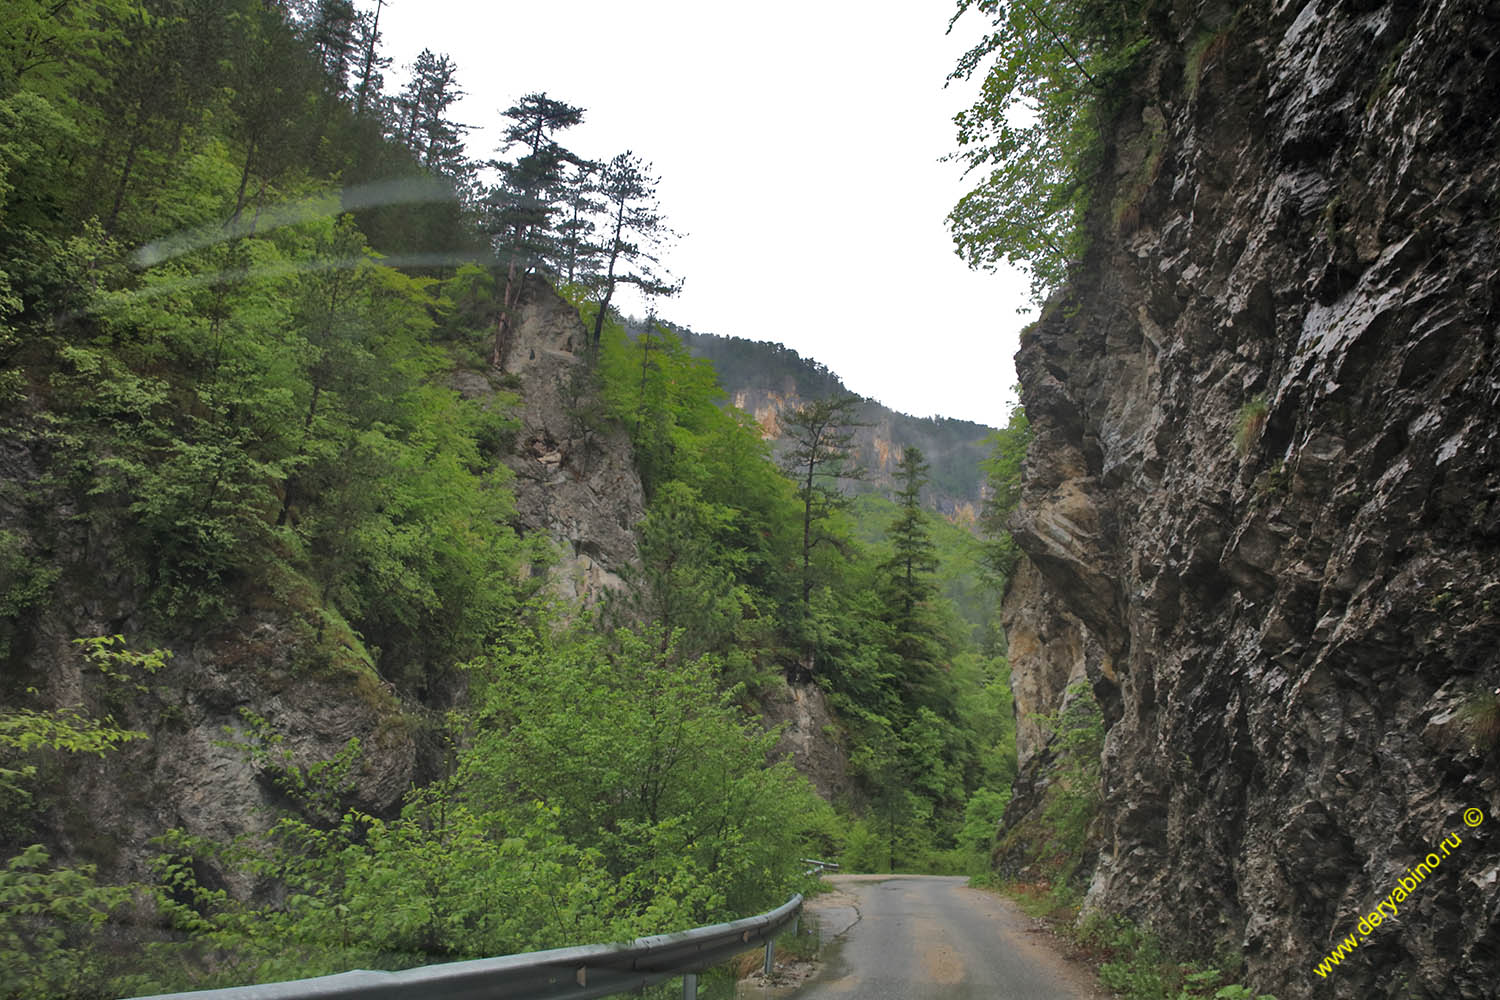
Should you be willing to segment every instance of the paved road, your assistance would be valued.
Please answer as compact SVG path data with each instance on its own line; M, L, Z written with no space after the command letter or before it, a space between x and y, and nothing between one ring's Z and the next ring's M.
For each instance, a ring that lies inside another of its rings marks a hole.
M838 937L825 951L823 970L792 996L800 1000L925 1000L1093 1000L1096 996L1087 976L1055 954L1037 934L1029 932L1031 921L1012 904L996 895L967 887L961 877L897 876L873 882L856 876L834 876L838 894L815 900L825 941Z

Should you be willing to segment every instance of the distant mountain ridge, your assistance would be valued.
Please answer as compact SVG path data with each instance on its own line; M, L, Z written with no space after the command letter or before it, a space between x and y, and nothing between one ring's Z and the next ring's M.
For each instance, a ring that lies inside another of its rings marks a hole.
M855 431L855 458L866 471L867 481L848 483L850 492L891 492L901 452L910 445L920 448L930 468L929 495L924 497L932 508L956 523L974 525L986 494L985 480L979 464L991 451L985 440L995 429L972 421L940 417L917 418L891 409L867 398L858 411L862 426ZM782 441L781 415L806 402L849 390L830 368L779 343L699 333L680 327L670 326L694 355L712 361L729 403L752 415L772 442Z

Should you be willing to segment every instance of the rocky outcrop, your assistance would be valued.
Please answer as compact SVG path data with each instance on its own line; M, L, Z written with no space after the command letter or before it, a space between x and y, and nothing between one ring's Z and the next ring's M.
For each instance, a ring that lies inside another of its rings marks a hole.
M759 695L758 706L763 722L769 730L784 726L772 753L773 759L789 755L798 771L807 777L820 796L833 803L846 802L852 789L847 750L837 736L836 720L822 689L815 684L777 683Z
M95 863L107 877L150 880L151 839L172 828L227 844L238 835L266 830L285 801L277 783L282 751L301 768L334 758L354 739L361 753L347 780L346 802L380 816L394 813L411 784L423 776L424 715L380 678L354 633L328 612L321 630L287 608L251 610L189 641L164 644L171 657L155 675L129 672L107 680L72 641L73 636L108 634L121 620L95 617L101 609L119 610L117 599L77 598L64 587L57 603L36 623L28 660L46 666L42 695L49 704L83 707L90 714L149 735L102 756L74 755L45 761L37 799L39 827L27 835L47 842L61 860ZM269 758L250 752L267 737L281 741ZM236 892L252 891L249 883L231 883Z
M1012 676L1012 689L1015 714L1018 765L1024 767L1046 744L1050 735L1038 719L1058 712L1069 688L1086 680L1087 647L1093 646L1092 636L1067 609L1054 599L1033 563L1022 559L1013 577L1001 612Z
M1480 0L1408 4L1312 0L1231 5L1178 3L1163 13L1163 42L1105 130L1107 159L1090 223L1094 246L1079 273L1024 337L1017 361L1034 438L1013 533L1046 584L1052 609L1017 587L1008 600L1013 621L1071 614L1087 632L1082 661L1110 724L1103 757L1105 843L1088 902L1131 915L1203 955L1226 943L1245 954L1247 983L1282 997L1490 997L1500 941L1500 762L1495 739L1500 671L1500 381L1496 313L1500 171L1500 19ZM1446 836L1463 842L1344 962L1320 977L1313 967ZM1064 666L1041 654L1012 658L1018 689L1056 687ZM1461 818L1472 806L1488 817L1473 830Z
M558 544L557 563L548 568L549 583L561 598L592 604L625 586L622 576L638 559L634 528L644 515L645 501L627 432L604 421L592 375L582 356L588 339L577 310L540 278L532 277L524 288L507 358L507 377L463 371L455 375L455 387L469 399L494 399L496 393L512 387L520 397L514 413L520 423L515 449L503 459L513 472L518 524L524 532L544 534Z

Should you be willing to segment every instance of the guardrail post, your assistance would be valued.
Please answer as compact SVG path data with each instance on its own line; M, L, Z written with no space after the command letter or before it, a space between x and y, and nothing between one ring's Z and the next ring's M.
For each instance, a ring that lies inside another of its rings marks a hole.
M774 967L774 963L775 941L773 936L766 941L763 974L768 978L772 975Z
M683 996L684 1000L696 1000L697 996L697 989L698 977L696 973L688 973L683 976Z
M793 917L790 927L790 932L794 937L798 932L800 920L800 912Z

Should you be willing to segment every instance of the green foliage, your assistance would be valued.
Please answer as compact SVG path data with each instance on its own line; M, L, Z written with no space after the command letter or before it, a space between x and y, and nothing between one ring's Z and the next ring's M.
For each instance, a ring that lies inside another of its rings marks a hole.
M1076 924L1062 928L1063 932L1103 958L1099 970L1100 982L1124 1000L1276 1000L1272 994L1259 994L1240 984L1229 982L1230 977L1217 968L1172 957L1169 948L1156 936L1139 928L1124 918L1108 916L1095 912L1086 916Z
M279 557L305 568L328 600L388 651L404 643L407 661L471 654L499 611L512 558L504 480L481 459L476 441L495 427L495 416L433 384L446 360L426 344L435 302L429 283L379 265L350 221L319 217L261 238L234 240L179 255L147 273L140 287L101 300L100 333L84 344L61 346L51 383L58 409L54 433L76 486L91 497L91 517L127 525L126 546L152 555L142 570L157 607L171 619L193 619L221 611L236 578L265 572L268 559Z
M1235 424L1234 445L1236 452L1242 456L1247 455L1254 442L1258 439L1267 419L1268 407L1266 397L1262 394L1254 397L1242 406L1237 413Z
M992 268L1003 260L1029 269L1034 297L1039 301L1047 290L1059 286L1086 246L1082 220L1090 205L1092 176L1099 154L1099 123L1111 92L1117 92L1145 43L1144 3L1106 3L1101 0L1034 0L1006 5L996 0L959 0L954 21L973 8L991 19L991 30L961 58L952 78L967 80L984 66L982 92L975 105L957 116L959 150L954 157L982 175L977 186L962 198L948 218L958 251L971 266Z
M1000 823L1011 796L1009 787L1002 791L982 787L966 802L963 823L958 835L958 844L969 856L968 874L980 874L989 870L989 855Z
M721 692L717 685L718 665L711 659L683 660L674 656L658 631L641 635L621 629L609 641L592 635L571 639L545 656L532 649L500 658L485 697L484 713L496 722L475 735L475 754L486 766L465 785L482 802L514 796L560 809L566 836L597 851L604 866L640 899L642 916L676 906L697 917L749 912L785 893L797 878L797 851L813 797L787 761L764 764L775 739L733 704L735 692ZM673 900L653 898L652 881L670 878L683 884Z
M1062 765L1053 778L1055 790L1049 797L1042 817L1052 830L1051 847L1059 860L1058 881L1065 884L1084 856L1089 829L1097 814L1100 802L1100 762L1104 733L1102 714L1087 682L1078 682L1064 694L1064 707L1057 712L1040 717L1039 721L1050 733L1049 745Z
M32 845L7 860L0 872L0 999L25 1000L36 997L63 998L102 996L101 985L117 964L96 946L105 923L130 903L132 895L130 887L98 885L93 866L53 866L49 854L41 845Z
M736 512L730 507L702 502L693 488L676 479L663 485L639 528L642 565L639 601L649 620L659 625L666 636L678 629L677 649L692 655L730 646L737 626L753 598L740 579L743 558L725 542L730 538Z
M1050 780L1044 794L1040 812L1008 825L995 846L1002 872L1012 872L1023 865L1035 873L1036 902L1043 912L1076 912L1088 870L1087 863L1096 848L1090 837L1100 805L1100 757L1104 735L1102 714L1088 683L1079 681L1065 692L1061 710L1036 718L1049 734Z
M97 947L102 927L132 902L132 887L98 884L93 865L57 866L44 846L33 843L6 860L0 871L0 999L94 997L105 991L100 987L119 971L120 959ZM120 728L111 717L97 718L76 705L52 710L9 708L0 713L0 807L4 807L6 840L19 833L20 819L32 809L32 785L42 758L65 754L103 755L126 742L145 739L146 733ZM141 674L158 671L170 654L161 650L131 652L120 635L78 640L87 659L102 673L107 687L139 685Z
M283 793L290 807L265 834L221 845L176 832L163 839L158 904L189 943L161 949L200 986L301 976L365 965L388 967L507 953L680 929L767 909L807 883L799 861L830 828L829 810L786 762L766 763L774 739L719 689L714 662L675 657L657 633L600 635L583 625L558 630L542 615L536 626L468 665L473 708L450 717L450 769L444 778L411 792L399 817L383 820L347 806L347 779L359 756L354 742L331 760L300 766L263 720L249 718L247 752ZM204 860L277 883L285 890L272 905L239 901L205 885L196 873Z
M670 327L651 326L630 339L617 324L605 325L598 368L606 414L627 429L649 502L647 519L639 526L643 564L635 610L669 630L683 629L675 648L686 657L712 651L721 655L727 677L759 683L767 678L770 661L777 657L786 616L781 611L789 597L794 500L791 485L777 473L755 423L739 411L721 408L712 366L689 355Z
M989 539L985 552L985 562L990 571L1002 582L1012 575L1020 553L1006 527L1008 519L1021 500L1022 468L1032 437L1032 433L1023 407L1018 403L1012 409L1007 426L991 434L987 440L992 449L990 456L982 464L989 491L981 517L980 526Z

